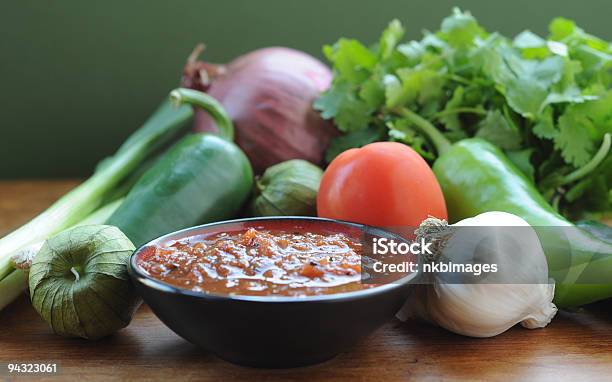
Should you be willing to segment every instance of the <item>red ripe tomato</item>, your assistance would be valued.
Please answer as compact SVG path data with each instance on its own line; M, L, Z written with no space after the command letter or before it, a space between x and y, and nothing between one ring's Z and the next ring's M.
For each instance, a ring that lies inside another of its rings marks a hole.
M376 142L357 149L351 149L344 152L334 159L327 168L322 178L317 199L318 216L343 220L381 227L416 227L429 216L447 220L447 211L443 194L433 172L423 158L411 148L403 144L394 142Z

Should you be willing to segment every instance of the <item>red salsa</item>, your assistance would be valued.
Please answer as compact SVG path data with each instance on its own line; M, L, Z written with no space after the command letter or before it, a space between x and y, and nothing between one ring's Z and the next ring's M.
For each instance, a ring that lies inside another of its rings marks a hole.
M145 248L137 260L139 267L153 278L180 288L207 293L264 296L274 295L287 296L304 296L330 294L353 291L374 286L361 283L361 263L362 245L358 240L341 233L327 234L292 232L277 230L260 230L251 228L245 231L218 234L204 238L193 237L164 245Z

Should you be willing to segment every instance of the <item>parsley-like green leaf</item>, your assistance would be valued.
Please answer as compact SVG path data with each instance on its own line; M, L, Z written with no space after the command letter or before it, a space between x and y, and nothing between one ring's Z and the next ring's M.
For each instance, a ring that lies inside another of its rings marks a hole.
M389 75L385 78L385 84L387 99L386 106L392 108L401 105L410 105L416 102L423 105L434 99L438 98L441 94L444 81L443 76L439 73L430 69L422 69L402 68L397 71L397 76Z
M454 91L452 96L446 105L442 113L447 113L440 118L440 120L447 130L456 132L461 130L461 124L458 113L450 113L454 110L460 107L463 101L464 93L464 86L458 86Z
M559 41L563 40L567 37L572 35L576 31L576 26L574 22L564 18L560 17L555 19L549 24L550 38L553 40Z
M398 19L392 21L382 34L379 45L380 57L383 59L388 59L393 53L396 46L404 35L404 29Z
M411 147L424 158L428 160L432 160L435 158L429 145L428 140L412 127L411 122L405 119L399 119L392 122L388 122L389 132L389 136L392 141L405 143Z
M380 104L384 103L385 97L385 89L381 81L378 77L373 77L363 82L363 83L359 92L359 96L368 106L368 107L373 109L377 108Z
M452 15L444 19L441 25L441 33L453 47L462 48L470 46L474 44L477 37L483 37L487 34L480 26L474 17L468 12L462 12L459 8L454 8Z
M533 132L537 137L545 139L553 139L557 136L558 132L556 128L553 119L552 107L547 107L540 115L533 127Z
M487 115L480 124L480 128L477 133L476 136L492 143L505 150L515 150L521 148L521 137L520 133L514 124L503 114L498 110L488 111Z
M367 79L371 71L374 67L377 61L376 55L369 49L356 40L352 39L346 39L342 38L333 46L328 46L324 48L324 52L329 60L334 63L334 67L342 78L346 81L353 83L359 83Z
M358 98L356 94L350 90L352 86L346 82L342 84L338 84L324 93L315 101L314 105L315 109L321 111L321 116L326 119L334 119L337 126L340 131L347 132L363 129L369 125L373 108L364 101Z
M344 151L353 148L358 148L370 143L380 140L384 137L384 132L381 128L369 127L362 130L356 131L334 138L331 142L326 152L326 161L329 163L338 155Z
M569 182L566 177L591 160L606 133L612 133L612 47L609 42L589 34L568 19L557 18L549 25L549 36L539 36L527 29L510 39L498 33L488 33L469 12L454 9L451 15L443 20L438 31L425 32L422 38L404 38L405 30L398 19L391 21L376 41L365 43L343 37L334 44L324 47L324 53L333 66L334 79L331 87L313 104L324 118L331 119L344 135L333 141L330 149L331 157L343 149L382 139L394 140L409 145L431 163L437 159L429 138L406 118L408 111L440 131L451 142L475 136L485 139L502 148L519 169L533 181L546 199L557 202L559 210L569 217L602 212L611 208L610 181L601 173L592 169Z
M517 35L513 41L513 45L521 51L523 57L527 59L540 59L548 57L551 53L546 41L539 36L528 30L526 30Z
M589 134L589 130L593 128L592 122L584 115L578 113L574 113L570 111L559 118L559 133L555 138L555 147L561 150L561 154L565 161L572 164L578 168L588 162L594 150L594 145Z

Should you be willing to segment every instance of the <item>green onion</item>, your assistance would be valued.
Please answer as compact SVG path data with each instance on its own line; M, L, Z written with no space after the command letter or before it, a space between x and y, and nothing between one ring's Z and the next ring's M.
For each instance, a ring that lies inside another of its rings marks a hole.
M20 287L19 272L15 272L12 256L17 251L26 246L43 241L51 236L83 221L111 197L117 197L116 192L124 181L162 147L176 136L186 127L193 113L189 105L174 109L169 102L164 102L143 126L124 142L115 155L103 161L93 176L61 198L44 212L23 226L0 240L0 293L3 301L0 301L0 309L14 299L13 295Z
M13 301L26 289L27 285L27 280L23 271L18 269L12 271L9 275L0 281L0 311L2 309Z

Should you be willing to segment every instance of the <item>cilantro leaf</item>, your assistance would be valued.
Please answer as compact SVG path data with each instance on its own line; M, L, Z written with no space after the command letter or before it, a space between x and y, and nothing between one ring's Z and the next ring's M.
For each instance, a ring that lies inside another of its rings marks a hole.
M589 129L591 138L599 143L605 133L612 133L612 90L601 95L595 100L578 104L571 105L566 112L570 112L573 114L579 114L587 118L592 124L592 128Z
M337 116L341 104L345 98L350 88L349 84L345 83L338 83L325 92L318 98L315 101L313 105L315 109L321 111L321 116L325 119L331 119Z
M434 99L438 98L441 94L444 80L441 74L431 69L426 68L420 69L414 68L402 68L397 71L397 76L389 75L385 78L385 85L387 97L386 107L393 108L400 105L410 105L416 102L423 105Z
M399 20L396 19L391 22L382 34L379 44L379 54L382 59L388 59L393 53L396 46L403 36L405 31Z
M557 136L558 132L555 126L553 119L552 107L547 107L539 117L533 127L533 132L537 137L545 139L553 139Z
M523 57L527 59L540 59L548 57L551 53L546 40L528 30L526 30L517 35L513 41L513 45L521 51Z
M346 132L358 130L366 128L371 120L371 114L374 110L366 102L358 98L354 92L350 91L351 85L347 83L338 84L322 94L314 103L314 109L321 111L321 116L326 119L334 119L337 126L340 131Z
M560 17L553 19L549 26L550 36L552 40L560 41L573 34L576 30L576 24L571 20Z
M399 119L388 123L390 140L405 143L411 147L424 158L427 160L433 160L435 157L429 144L426 138L424 137L412 127L412 123L406 119Z
M588 162L594 150L594 145L589 135L589 128L592 128L592 122L584 115L577 113L572 113L571 111L559 117L559 132L555 138L555 147L561 151L561 154L565 161L572 164L576 167L580 167Z
M367 80L363 83L359 92L359 96L369 107L373 109L377 108L380 104L384 102L385 98L385 89L381 82L378 78L374 77Z
M383 139L384 135L384 131L381 128L369 127L368 128L346 134L342 136L336 137L333 139L327 149L325 158L328 163L332 161L335 157L344 151L353 148L358 148L370 143Z
M338 71L340 76L346 81L354 83L359 83L367 79L371 71L374 67L377 61L376 55L369 49L356 40L352 39L347 39L341 38L335 45L324 47L324 52L327 58L334 64L334 68Z
M550 36L550 40L560 41L572 46L587 46L603 52L607 52L611 49L609 43L599 38L587 33L576 25L573 21L563 18L555 18L549 26Z
M506 45L495 46L489 51L485 52L485 59L492 61L485 69L497 84L499 88L505 96L508 104L513 110L529 119L535 119L545 106L549 92L553 85L561 80L565 64L562 58L557 56L548 57L542 60L527 60L521 57L510 47Z
M441 26L441 35L445 37L451 46L460 48L461 47L467 47L475 43L476 37L484 37L486 34L477 22L475 18L468 12L463 12L458 8L454 8L452 15L443 20Z
M461 130L461 123L459 119L459 115L457 113L449 113L449 112L461 106L463 101L464 93L464 86L458 86L453 92L452 96L447 103L442 113L448 113L448 114L442 116L440 120L447 130L456 132Z
M488 112L485 118L481 121L479 129L475 136L486 140L505 150L515 150L521 148L521 135L514 123L498 110L493 110Z
M314 106L325 119L332 119L343 135L332 141L328 154L329 159L344 149L355 147L377 140L393 140L409 145L431 163L437 159L427 135L405 118L408 111L440 131L451 142L474 136L486 139L502 149L510 159L538 188L546 199L559 201L558 209L569 217L608 212L612 205L611 176L597 168L565 183L566 176L590 161L606 133L612 132L612 46L609 42L589 34L568 19L556 18L549 26L549 35L544 37L527 30L510 39L498 33L488 33L469 12L454 9L451 15L443 20L438 31L427 32L419 39L405 39L405 29L398 20L391 21L374 44L366 44L350 38L341 38L335 44L324 47L324 53L333 66L334 78L331 87L315 101Z
M519 77L512 79L506 83L506 97L508 104L512 109L526 118L531 119L535 119L536 116L545 104L547 95L548 93L546 88L536 82L533 82L533 78L523 77Z

